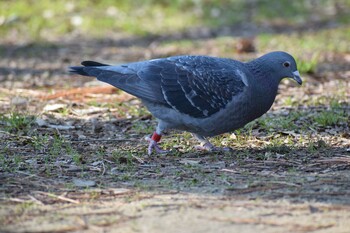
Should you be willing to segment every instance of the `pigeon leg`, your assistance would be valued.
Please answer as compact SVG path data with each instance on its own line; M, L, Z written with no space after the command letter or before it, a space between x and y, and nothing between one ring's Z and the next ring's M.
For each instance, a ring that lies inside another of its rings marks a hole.
M205 151L230 151L231 149L232 148L226 147L217 147L210 143L206 138L202 136L197 134L193 134L196 139L202 144L195 146L195 149Z
M146 137L146 140L149 141L148 151L148 155L151 155L154 149L157 154L162 154L167 153L170 151L161 149L158 143L160 141L161 137L162 136L155 131L152 136L150 139L150 137Z

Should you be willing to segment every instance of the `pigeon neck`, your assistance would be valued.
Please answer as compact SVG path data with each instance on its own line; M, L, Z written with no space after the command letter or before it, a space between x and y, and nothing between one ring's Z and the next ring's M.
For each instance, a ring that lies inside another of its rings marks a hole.
M260 79L265 79L269 76L271 75L271 70L266 60L261 57L261 58L256 59L247 63L246 64L251 72L252 72L255 78Z
M274 70L270 67L270 65L269 61L265 60L263 56L259 58L254 60L247 63L246 64L246 65L250 71L252 73L255 80L260 86L264 86L273 92L277 92L279 82L274 75L275 74Z
M255 60L251 61L246 64L253 76L254 81L257 85L254 86L253 95L255 100L256 100L258 105L263 108L259 110L262 114L269 110L275 99L278 89L278 85L279 83L274 76L274 72L271 68L268 61L262 57Z

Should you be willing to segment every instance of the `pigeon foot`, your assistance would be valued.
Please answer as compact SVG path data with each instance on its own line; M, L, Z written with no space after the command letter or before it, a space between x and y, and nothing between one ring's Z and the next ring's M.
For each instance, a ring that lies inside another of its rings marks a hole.
M199 145L195 146L195 149L202 151L215 152L228 152L232 150L232 148L228 147L217 147L208 142L202 145Z
M164 154L169 152L169 150L165 150L161 149L157 142L151 139L149 139L148 154L149 155L151 155L153 151L153 149L156 153L157 154Z
M160 142L161 136L161 135L154 132L151 138L150 137L146 137L146 140L149 141L148 151L148 155L151 155L153 151L153 149L156 153L157 154L164 154L169 152L169 150L162 150L158 144L159 140Z

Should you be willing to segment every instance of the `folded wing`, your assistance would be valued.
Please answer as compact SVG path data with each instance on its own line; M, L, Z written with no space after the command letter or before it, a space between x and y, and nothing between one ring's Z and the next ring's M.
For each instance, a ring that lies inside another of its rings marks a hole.
M82 63L84 67L71 67L71 72L89 76L95 76L99 80L110 84L144 100L169 107L195 118L203 118L208 117L224 108L236 96L243 91L246 86L246 80L242 80L242 72L242 63L228 59L215 58L203 56L180 56L161 59L157 59L148 61L131 63L118 66L110 66L95 62L87 61Z

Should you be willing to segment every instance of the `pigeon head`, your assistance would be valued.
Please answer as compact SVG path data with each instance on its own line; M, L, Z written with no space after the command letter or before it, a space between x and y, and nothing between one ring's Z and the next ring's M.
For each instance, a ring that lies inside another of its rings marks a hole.
M285 52L279 51L275 51L277 52L272 52L267 54L262 57L261 57L265 64L269 64L268 65L270 69L275 75L273 76L278 80L275 80L279 83L283 78L290 78L294 80L300 85L302 84L302 80L298 71L295 59L289 54Z

